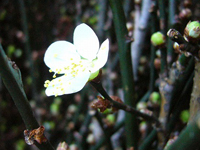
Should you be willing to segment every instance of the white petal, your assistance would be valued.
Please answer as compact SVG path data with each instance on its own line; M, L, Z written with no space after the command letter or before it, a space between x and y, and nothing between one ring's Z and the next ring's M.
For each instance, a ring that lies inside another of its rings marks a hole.
M97 53L99 49L99 41L96 35L92 29L87 25L83 23L76 27L74 33L74 45L75 45L78 52L81 56L89 60L92 60L96 58Z
M50 82L48 87L47 88L45 92L47 96L51 96L54 95L56 96L61 95L74 93L79 91L84 87L88 80L91 73L90 74L89 70L85 70L85 71L80 73L75 77L69 77L64 75L55 79Z
M93 61L93 65L94 67L90 70L93 72L95 72L101 68L106 64L108 58L109 48L109 41L108 39L106 40L102 43L98 53L97 55L97 59Z
M53 43L48 47L48 48L45 54L44 59L45 64L54 72L56 72L56 69L61 69L65 67L63 66L68 66L71 62L73 60L79 61L80 59L80 55L77 53L74 45L66 41L58 41ZM60 73L64 73L62 70Z

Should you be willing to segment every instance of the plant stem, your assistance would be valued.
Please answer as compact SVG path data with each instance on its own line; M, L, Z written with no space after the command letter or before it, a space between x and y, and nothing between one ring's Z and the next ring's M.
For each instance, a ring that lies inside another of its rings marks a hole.
M200 111L200 102L199 104L200 99L200 95L199 91L200 87L200 62L198 61L196 61L195 64L195 73L193 81L194 85L193 86L193 90L191 95L190 104L190 115L189 122L193 121L195 117Z
M23 87L21 75L21 73L19 69L16 65L15 63L8 59L0 43L0 74L4 83L10 94L21 116L24 122L27 129L30 130L35 129L39 127L39 125L33 114L32 110L25 93ZM36 146L40 149L42 150L43 149L53 150L54 149L48 141L45 143L39 144L35 142Z
M181 133L178 138L172 145L167 148L167 150L194 150L199 148L200 146L200 141L199 143L200 135L200 115L197 115L195 119L196 120L194 120L188 124L188 125Z
M99 124L100 124L102 130L103 130L106 140L107 149L110 150L114 149L112 147L112 145L110 135L109 130L104 127L104 122L103 124L102 118L99 113L98 111L95 115L96 119L97 119Z
M28 62L29 66L29 75L31 76L32 82L31 86L32 90L32 95L35 100L38 100L38 97L36 85L37 82L36 81L34 67L33 63L31 50L30 46L30 42L28 30L27 20L25 7L24 2L24 0L19 0L19 3L21 14L22 25L23 31L25 35L25 47L26 61Z
M157 130L156 129L152 130L152 131L145 139L142 143L139 148L139 150L149 150L150 148L150 147L155 140L157 136Z
M131 107L135 108L136 104L134 88L134 81L132 69L132 65L130 49L130 43L127 43L126 38L128 34L127 35L128 32L126 26L126 21L122 5L122 1L120 0L109 0L109 3L113 14L113 18L118 45L119 50L120 62L121 73L122 77L122 81L124 92L125 103L131 108ZM127 148L133 147L137 150L138 134L138 129L136 120L136 116L133 115L129 113L126 113L125 116L126 140L126 144Z
M122 127L124 126L124 120L121 121L115 125L112 131L110 131L109 135L110 137L115 133ZM99 140L98 143L93 147L89 149L91 150L99 150L103 145L106 141L107 137L103 136L105 137L101 138L100 142Z

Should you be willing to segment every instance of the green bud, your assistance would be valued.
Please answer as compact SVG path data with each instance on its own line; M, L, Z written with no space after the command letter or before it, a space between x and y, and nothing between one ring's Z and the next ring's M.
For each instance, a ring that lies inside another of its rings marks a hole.
M152 92L150 96L150 99L152 103L156 104L160 104L161 102L161 98L159 93L157 92Z
M107 115L106 119L111 123L114 123L115 121L115 115L114 114L111 114Z
M200 23L197 21L191 21L193 22L189 22L186 27L184 31L184 34L188 41L190 42L191 41L195 42L195 41L200 39Z
M57 115L59 112L59 108L60 108L58 104L54 103L53 102L50 106L50 110L53 115Z
M137 103L137 107L136 105L137 110L140 110L148 108L147 107L147 103L145 102L141 102Z
M109 114L113 113L112 109L110 108L106 108L106 110L102 113L105 114ZM100 109L97 110L100 112Z
M183 123L187 123L189 119L189 115L190 115L188 110L183 110L180 115L180 119L181 119Z
M160 32L154 32L156 33L152 34L151 39L152 44L155 46L163 46L165 44L166 40L164 35Z

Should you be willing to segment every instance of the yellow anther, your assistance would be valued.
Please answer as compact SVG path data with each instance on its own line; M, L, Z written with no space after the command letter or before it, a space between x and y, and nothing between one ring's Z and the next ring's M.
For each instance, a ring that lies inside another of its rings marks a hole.
M106 46L104 46L103 45L102 50L105 50L106 48Z
M50 68L49 72L51 73L52 71Z
M64 70L69 70L69 66L65 67L64 66Z
M67 76L67 74L64 75Z
M44 86L46 89L48 86L48 84L45 83Z
M59 54L54 54L55 59L58 55Z
M70 60L73 60L73 58L70 58Z
M59 82L61 82L61 79L59 79Z
M55 87L54 83L52 86L53 87Z
M61 91L64 91L64 88L62 88Z
M70 86L71 82L69 82L69 84Z
M46 80L45 83L47 83L47 84L51 82L48 80Z
M54 73L53 78L56 78L56 74L55 75Z

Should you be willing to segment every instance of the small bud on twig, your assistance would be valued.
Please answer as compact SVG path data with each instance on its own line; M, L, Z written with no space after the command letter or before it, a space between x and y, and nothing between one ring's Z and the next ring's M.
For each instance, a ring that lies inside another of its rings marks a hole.
M166 39L164 35L160 32L155 32L151 37L151 41L153 45L157 47L161 47L165 45L166 41Z
M29 145L30 145L34 144L34 140L38 142L39 144L43 144L42 143L47 141L46 137L44 135L44 130L45 130L44 126L40 126L39 128L29 131L30 130L24 130L24 132L25 142Z
M188 41L191 42L196 42L200 40L200 23L197 21L193 21L191 22L192 21L188 22L188 23L184 31L184 34Z

